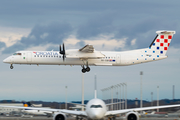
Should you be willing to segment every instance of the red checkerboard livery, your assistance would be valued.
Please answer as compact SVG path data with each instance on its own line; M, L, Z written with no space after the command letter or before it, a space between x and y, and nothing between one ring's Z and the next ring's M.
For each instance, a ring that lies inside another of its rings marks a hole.
M124 51L98 51L94 49L93 45L89 45L89 44L80 49L75 49L65 50L65 45L63 44L62 49L60 44L60 50L58 51L18 51L11 56L10 56L2 61L5 63L9 63L10 64L10 68L13 69L13 64L17 64L44 65L72 65L70 66L77 65L82 66L82 71L83 73L91 71L89 66L124 66L138 64L153 61L159 60L167 58L166 54L173 36L175 33L175 31L168 31L164 30L162 31L156 31L157 35L153 41L148 48L134 50Z

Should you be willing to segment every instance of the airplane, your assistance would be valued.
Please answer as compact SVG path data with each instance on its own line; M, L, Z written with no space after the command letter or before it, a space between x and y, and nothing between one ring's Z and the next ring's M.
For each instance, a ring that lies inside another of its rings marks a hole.
M13 69L13 64L27 64L32 65L34 64L39 66L40 65L69 65L71 66L76 65L80 65L82 68L81 72L82 71L83 73L91 71L89 66L124 66L137 64L164 59L167 58L166 53L167 51L173 36L175 33L175 31L168 31L162 30L164 31L156 31L157 35L154 39L153 41L148 48L133 50L119 52L117 51L96 51L93 46L94 45L89 45L89 44L80 49L73 49L65 50L65 46L63 42L62 49L60 44L59 51L18 51L16 52L12 55L3 60L4 63L6 63L10 64L10 69Z
M49 117L53 116L52 112L46 111L42 111L30 109L24 109L22 110L21 111L21 112L32 115L40 115ZM25 103L27 102L23 102L23 106L26 107L36 107L34 106L29 102Z
M8 106L6 106L0 105L0 107L5 107L21 109L28 109L40 111L47 111L52 112L53 116L53 120L67 120L67 114L70 115L76 116L76 119L79 120L79 119L82 120L82 118L101 120L105 118L110 118L108 119L114 120L116 119L116 115L121 114L126 114L125 117L126 120L139 120L139 116L138 111L150 110L155 109L165 108L176 107L180 107L180 104L174 105L156 106L151 107L135 108L127 109L117 110L107 111L107 104L102 100L97 98L96 89L95 92L94 99L92 99L85 105L81 104L79 105L85 106L86 110L84 111L78 111L62 109L58 109L44 108L26 107ZM116 104L118 103L114 103L112 104ZM110 105L109 103L108 105Z

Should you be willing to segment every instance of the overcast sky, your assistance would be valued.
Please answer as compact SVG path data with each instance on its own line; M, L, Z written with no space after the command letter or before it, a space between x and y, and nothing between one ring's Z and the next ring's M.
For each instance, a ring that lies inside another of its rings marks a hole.
M96 50L105 50L122 51L149 47L151 43L156 35L156 31L161 30L175 30L176 32L167 53L169 58L162 60L138 65L119 67L91 67L91 72L84 75L85 81L85 99L89 99L93 98L94 82L94 75L97 74L98 86L98 92L99 98L102 98L102 94L101 89L115 85L119 83L126 82L128 87L128 98L131 99L140 98L140 71L144 71L143 80L143 100L151 100L151 92L153 92L153 98L156 99L157 93L157 86L159 86L160 98L161 99L167 98L172 99L172 86L175 85L175 98L180 98L178 91L180 91L179 84L180 86L180 48L180 18L179 14L180 8L180 1L178 0L171 1L167 0L160 1L154 0L149 1L139 0L134 1L120 0L51 0L36 0L26 1L22 0L10 1L5 1L1 0L0 9L0 61L1 61L15 52L19 50L58 50L58 45L64 42L67 49L80 48L87 44L93 44ZM0 93L0 99L29 100L61 101L65 101L65 86L68 86L68 101L81 100L81 81L82 75L80 66L52 66L20 65L15 65L13 70L9 69L9 64L0 63L0 72L1 76Z

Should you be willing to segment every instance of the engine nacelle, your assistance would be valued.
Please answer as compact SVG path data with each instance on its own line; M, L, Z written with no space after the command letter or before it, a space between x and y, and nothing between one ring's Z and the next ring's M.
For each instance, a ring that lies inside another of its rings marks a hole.
M138 113L134 112L130 112L126 114L126 120L139 120L139 116Z
M65 114L61 113L58 113L54 115L53 120L66 120L67 118Z

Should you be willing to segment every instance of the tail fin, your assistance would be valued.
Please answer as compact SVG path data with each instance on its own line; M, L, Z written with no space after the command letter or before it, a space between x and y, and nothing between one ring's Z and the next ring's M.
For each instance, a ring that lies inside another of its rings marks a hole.
M95 76L95 92L94 90L95 94L94 92L94 98L97 98L97 85L96 81L97 83L96 78L96 74Z
M25 103L27 102L23 102L23 106L26 107L32 107L32 104L29 102Z
M150 48L152 52L160 56L165 56L171 41L173 36L175 33L175 31L156 31L157 35L154 40L149 47L149 50Z

